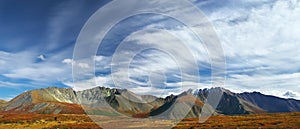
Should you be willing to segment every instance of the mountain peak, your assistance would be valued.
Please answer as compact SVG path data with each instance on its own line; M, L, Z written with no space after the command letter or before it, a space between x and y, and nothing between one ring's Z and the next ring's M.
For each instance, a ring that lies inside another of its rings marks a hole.
M288 91L284 94L282 95L289 98L296 98L298 96L296 94L290 91Z
M84 111L81 106L83 106L88 114L93 114L96 112L107 114L116 115L116 113L109 108L105 107L111 107L121 113L124 113L128 115L135 115L141 113L150 113L150 115L164 112L175 103L181 105L190 105L193 111L189 112L189 117L196 117L199 113L203 105L207 99L207 95L211 92L223 94L220 102L216 110L217 113L229 115L238 114L269 112L283 112L300 111L300 100L285 99L273 96L266 95L256 92L234 93L222 87L217 87L194 90L190 89L178 95L170 95L165 98L159 98L149 95L139 95L125 89L110 88L104 87L94 87L94 88L81 91L75 91L71 88L65 88L50 87L46 88L28 91L20 95L8 102L0 101L0 113L55 113L53 114L61 113L83 113ZM176 111L182 112L182 109L176 108ZM170 112L169 116L172 118L174 114ZM290 93L286 94L290 96ZM276 105L272 104L276 102Z
M252 91L254 92L248 92L236 93L239 94L245 94L248 95L246 94L250 95L248 94L257 95L265 95L263 94L262 93L257 91Z
M213 88L209 88L199 89L194 92L195 95L196 93L196 95L200 93L207 93L211 92L215 91L213 92L225 93L230 94L234 94L234 93L227 89L220 87L211 87Z

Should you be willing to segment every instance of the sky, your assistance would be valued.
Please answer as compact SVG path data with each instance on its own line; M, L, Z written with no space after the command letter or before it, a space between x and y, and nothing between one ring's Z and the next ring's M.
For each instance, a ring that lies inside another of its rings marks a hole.
M211 87L211 70L209 56L202 45L198 43L182 24L173 19L150 14L136 16L126 19L113 27L107 34L98 49L97 54L93 57L95 61L95 77L83 79L74 83L72 76L72 64L80 68L91 68L91 64L79 63L73 60L73 54L77 38L88 19L100 8L108 4L110 0L45 0L41 1L37 0L18 1L14 0L2 0L0 6L0 99L9 100L23 92L34 89L50 87L72 87L76 85L75 90L82 90L92 87L86 87L87 83L99 85L99 86L125 88L140 94L150 94L161 96L181 92L190 88L200 88L195 85L205 88ZM294 0L242 0L189 0L204 13L213 26L223 48L226 61L226 81L223 87L235 92L248 92L257 91L265 94L288 98L300 99L300 28L300 0ZM130 58L130 65L127 72L125 67L119 67L112 69L112 58L116 55L124 58L118 58L117 62L122 64L127 55L133 54L135 50L148 45L152 45L162 48L167 48L180 54L173 55L156 49L151 49L141 52ZM184 53L184 46L180 46L180 41L168 34L164 30L168 31L187 42L187 47L194 48L190 51L196 59L197 67L191 67L190 57ZM174 56L187 60L180 61L181 70L178 66L178 62L174 61ZM123 46L120 52L115 54L119 46ZM107 15L115 15L120 12L116 11ZM181 75L180 70L188 71ZM122 77L127 73L129 78ZM182 76L188 78L183 81ZM200 80L196 77L200 74Z

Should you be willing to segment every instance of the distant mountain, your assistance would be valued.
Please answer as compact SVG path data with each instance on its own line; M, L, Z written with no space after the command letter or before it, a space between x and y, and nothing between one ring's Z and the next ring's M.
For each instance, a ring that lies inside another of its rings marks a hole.
M192 109L190 111L186 112L185 111L186 117L192 118L190 117L199 117L199 114L201 114L202 108L207 99L209 92L213 92L221 94L223 94L220 100L220 102L215 111L213 109L211 106L207 106L207 111L213 115L221 114L228 115L250 114L251 113L260 113L267 112L262 109L238 97L237 94L230 92L230 91L223 88L212 88L210 89L200 89L195 91L195 93L188 92L184 92L181 94L177 96L169 96L170 99L171 97L171 101L164 104L164 105L157 109L150 112L150 116L155 116L164 113L163 115L165 118L172 119L180 118L182 116L178 116L178 112L182 114L183 114L184 110L188 109ZM178 104L174 107L171 106L175 104ZM175 107L180 107L175 109L174 110ZM184 105L186 106L181 106Z
M299 100L291 99L285 99L273 96L267 95L262 94L258 92L254 92L250 93L245 93L237 94L237 96L245 101L254 105L262 109L267 112L271 113L284 112L299 112L300 110L300 102Z
M288 91L284 94L283 95L283 96L291 98L296 98L297 96L295 93Z
M229 115L249 114L254 113L261 113L266 112L266 111L255 105L239 97L238 94L232 92L226 89L217 87L218 88L205 89L201 90L201 89L198 91L197 96L202 99L200 100L205 100L207 96L207 94L213 90L217 91L217 92L222 94L221 100L220 101L216 109L216 112L220 114Z
M186 106L190 101L188 100L192 100L196 103L192 106L189 107L193 110L190 110L186 117L198 117L202 109L203 103L206 101L208 93L214 91L214 92L223 94L215 112L210 112L213 114L236 115L245 114L268 113L291 112L300 112L300 101L293 99L285 99L273 96L268 95L264 95L258 92L247 93L234 93L226 89L217 87L218 88L204 89L200 89L195 92L192 97L191 94L187 94L183 95L184 93L180 95L176 96L168 97L173 100L167 103L166 103L161 107L156 110L150 112L150 116L155 116L161 113L165 113L164 116L170 118L176 118L171 111L165 112L172 104L177 103L185 103ZM183 112L179 110L188 109L186 108L178 108L176 112ZM213 111L211 108L207 111Z
M300 101L293 99L285 99L273 96L265 95L258 92L247 93L234 93L226 89L217 87L217 88L194 90L190 90L177 95L171 95L164 98L159 98L149 95L138 95L126 89L113 89L102 87L97 87L95 88L77 92L70 88L47 88L25 92L8 102L0 101L0 113L30 113L63 114L83 114L81 113L104 115L119 115L119 113L125 114L129 116L140 117L162 117L170 119L182 118L183 116L188 117L198 117L202 110L204 103L206 102L207 96L210 92L214 92L223 94L220 101L215 112L211 106L206 106L206 110L214 115L220 114L231 115L260 113L293 112L300 112ZM109 105L105 105L106 101Z

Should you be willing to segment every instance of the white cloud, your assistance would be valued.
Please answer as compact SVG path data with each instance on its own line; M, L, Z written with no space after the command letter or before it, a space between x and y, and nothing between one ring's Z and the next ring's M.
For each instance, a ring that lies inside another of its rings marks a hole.
M0 87L14 88L22 86L24 86L24 84L10 83L12 82L5 81L1 81L0 79Z
M199 3L199 8L208 9L204 11L215 27L224 48L227 60L228 75L225 87L233 91L239 92L248 91L259 91L266 94L281 96L288 91L299 93L300 76L299 72L300 60L300 37L300 2L295 0L277 1L267 1L250 0L248 1L229 1L225 4L210 4L218 1L207 1ZM122 58L117 63L128 63L125 56L137 54L130 51L138 46L144 47L147 46L162 48L167 48L171 51L177 52L177 54L171 55L156 51L149 53L141 53L145 58L136 58L130 62L129 73L130 79L123 75L128 75L127 67L121 65L112 71L116 78L120 81L122 88L128 88L135 92L142 94L160 94L165 90L157 87L143 87L140 85L147 86L149 81L155 84L162 84L179 88L169 89L166 94L180 92L199 85L206 88L210 87L209 81L209 77L201 77L208 82L199 84L195 80L197 76L191 73L196 70L191 64L192 58L190 54L183 51L186 46L190 48L190 51L201 64L198 68L205 67L209 67L209 58L206 51L188 31L181 26L167 30L172 34L185 41L185 45L180 45L180 41L163 31L149 31L150 28L163 26L165 24L153 23L127 38L125 42L131 44L126 50L119 53ZM55 57L47 57L47 62L43 62L40 64L33 63L36 58L46 60L44 54L37 57L35 52L24 52L14 53L0 52L0 69L1 75L12 78L22 78L34 80L34 83L46 83L58 80L69 86L74 86L71 82L71 64L82 69L92 69L93 64L87 63L87 61L80 61L76 62L71 59L55 59ZM113 86L110 74L75 82L75 90L81 90L90 88L96 86ZM49 22L49 32L54 33L48 38L54 42L59 38L63 30L57 28L62 24L57 22L65 23L69 20L61 20L64 15L69 15L70 11L66 11ZM111 66L118 66L118 64L110 64L112 57L98 56L94 57L97 72L109 71ZM180 79L179 65L190 71L182 74L190 80L184 80L180 82L166 83L165 76L172 75ZM19 84L1 81L0 85L19 86ZM137 80L145 76L150 76L146 82ZM172 56L180 58L179 63L170 56ZM160 16L155 18L162 20ZM50 45L46 47L55 48ZM150 77L152 72L154 77ZM183 86L183 90L178 87Z
M300 0L268 1L229 1L223 5L219 5L215 7L212 3L217 2L218 1L212 1L200 4L199 5L200 8L204 8L209 5L212 6L211 12L204 11L212 22L218 34L223 46L227 60L228 75L225 88L228 88L234 91L259 91L263 93L283 97L282 95L288 90L299 92L299 83L300 78L299 74L300 56L299 57L300 49L300 37L299 39L300 32L298 28L300 28Z
M299 83L300 77L297 70L300 64L299 32L300 24L300 1L267 1L240 1L233 4L234 1L230 1L223 6L219 5L215 7L212 5L207 14L209 19L212 21L223 45L227 60L228 75L225 87L236 92L249 91L259 91L263 93L280 96L288 90L299 92ZM150 31L147 29L164 25L156 23L145 27L137 33L132 34L125 42L129 44L131 43L131 48L124 47L126 51L120 53L119 55L125 58L133 53L129 51L135 48L133 46L139 46L144 47L148 45L154 47L167 48L172 51L180 53L172 56L178 57L191 58L187 53L182 52L182 46L176 44L176 38L169 36L163 31ZM167 72L177 74L178 63L168 56L156 51L148 54L143 53L144 58L137 58L130 61L129 76L137 78L147 76L152 72L160 72L164 77ZM191 48L191 51L199 62L203 64L198 67L208 67L209 59L205 49L199 45L195 38L190 35L184 28L177 27L169 30L170 33L186 41L186 45ZM151 87L141 87L139 85L147 86L147 82L139 81L133 79L129 79L123 75L128 75L127 66L115 69L114 73L122 85L141 93L148 91L152 93L160 93L161 89L153 89L153 91L146 90ZM167 83L160 78L154 78L151 81L157 84L162 81L168 86L172 85L176 87L182 84L187 88L193 88L200 83L193 81L197 76L188 73L183 75L192 79L187 81L172 83ZM98 56L96 59L96 69L103 70L110 68L110 57ZM190 66L190 60L180 60L182 66L191 70L194 68ZM210 87L208 76L203 78L207 83L201 83L199 87ZM211 2L200 2L200 8L205 6ZM119 64L126 63L126 59L118 61ZM113 67L117 64L111 64ZM175 90L172 93L179 92ZM167 43L173 43L172 45Z
M30 68L23 68L12 70L11 69L11 73L3 74L4 76L12 78L18 78L32 79L38 79L40 81L45 81L49 79L48 77L51 75L57 75L63 73L64 70L63 69L50 66L46 67L42 67Z
M186 28L177 26L177 28L166 30L154 30L150 28L154 27L158 27L162 24L155 24L153 25L147 26L135 33L126 38L123 43L119 46L114 55L116 64L112 63L112 74L114 78L117 85L122 87L129 88L139 87L139 85L148 85L147 82L140 81L134 80L136 79L145 78L150 78L147 80L157 87L163 87L167 81L165 77L172 75L176 75L180 79L182 75L186 79L182 81L188 81L191 83L196 83L199 79L197 76L199 66L204 67L208 67L209 60L205 49L197 39ZM106 65L102 64L101 67L110 67L109 60L104 61L104 57L98 56L98 62L107 63ZM151 76L152 73L158 73L157 75ZM134 79L130 79L126 77L128 75ZM179 87L175 87L177 91L178 92ZM194 63L201 63L199 64L193 64Z
M47 58L43 55L39 55L37 58L43 61L47 60L45 59Z
M300 27L300 6L299 2L283 1L275 1L274 3L264 4L250 8L240 8L235 10L226 8L217 11L209 16L215 26L223 45L228 61L228 68L232 67L230 63L237 61L242 67L244 66L248 67L252 65L253 67L266 66L273 67L271 68L284 71L291 70L295 70L299 65L300 58L298 53L300 52L298 48L299 44L299 36L300 32L298 28Z
M257 91L265 94L277 96L286 98L287 97L282 95L288 91L300 92L299 87L298 87L300 83L300 73L287 73L285 74L269 74L271 75L259 74L248 75L242 74L232 74L227 79L225 88L227 88L234 92L238 92L239 93L244 92L248 92ZM299 97L298 95L297 99L300 99Z
M90 67L91 66L87 63L78 62L77 64L77 62L72 60L73 59L65 59L61 62L64 64L67 64L72 65L72 64L76 67L82 68L85 69L89 69Z
M2 60L0 60L0 65L4 65L6 62Z
M111 87L113 82L111 80L109 77L103 77L100 76L96 77L89 79L73 82L68 81L64 82L63 83L68 86L73 87L74 90L79 91L87 89L90 89L98 86L102 86Z
M88 64L84 63L78 63L78 66L82 68L89 68L90 66Z
M71 59L64 59L62 62L62 63L67 64L72 64L73 62L73 60Z
M1 59L4 63L5 62L0 68L0 72L2 76L15 80L14 82L9 82L5 79L1 81L1 87L47 87L54 83L58 83L58 82L66 80L71 80L71 67L65 66L60 65L59 60L56 59L58 58L47 57L47 62L43 62L37 63L36 60L36 53L33 51L22 52L16 53L10 53L1 51L0 54L0 61ZM24 79L29 81L23 82L25 81L19 82L17 81L20 79ZM59 52L56 56L61 56Z

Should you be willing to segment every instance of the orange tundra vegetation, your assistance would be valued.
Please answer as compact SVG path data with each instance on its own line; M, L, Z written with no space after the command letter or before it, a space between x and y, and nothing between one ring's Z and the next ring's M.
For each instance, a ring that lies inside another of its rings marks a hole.
M278 113L276 114L256 114L233 116L226 116L222 115L210 117L207 121L203 123L198 123L198 118L189 118L182 120L179 124L174 127L174 129L207 128L268 128L283 128L300 129L300 113ZM59 128L68 129L99 129L100 127L96 124L86 115L82 114L83 115L77 114L20 114L22 115L14 114L2 114L0 117L0 129L20 128L25 129L55 129ZM127 119L123 119L123 121L118 121L118 124L115 123L111 125L122 125L122 123L128 123Z

